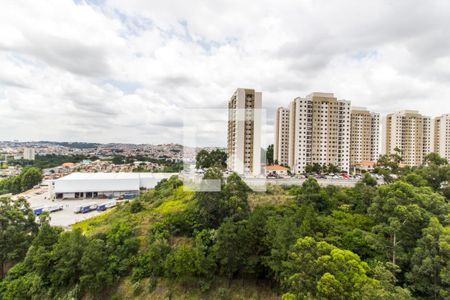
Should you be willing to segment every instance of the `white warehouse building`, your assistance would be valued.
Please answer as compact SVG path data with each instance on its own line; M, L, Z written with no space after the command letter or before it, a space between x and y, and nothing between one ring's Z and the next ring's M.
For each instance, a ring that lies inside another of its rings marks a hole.
M160 180L168 178L178 173L122 173L72 173L53 182L52 187L53 196L57 199L99 198L107 198L118 197L126 195L137 195L142 190L154 188Z

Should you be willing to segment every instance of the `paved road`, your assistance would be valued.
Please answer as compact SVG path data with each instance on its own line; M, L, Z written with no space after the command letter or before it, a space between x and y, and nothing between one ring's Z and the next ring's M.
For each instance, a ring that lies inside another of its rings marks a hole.
M352 187L361 179L316 179L320 186L335 185L347 187ZM306 179L287 178L285 179L267 179L267 182L272 184L285 185L301 185Z

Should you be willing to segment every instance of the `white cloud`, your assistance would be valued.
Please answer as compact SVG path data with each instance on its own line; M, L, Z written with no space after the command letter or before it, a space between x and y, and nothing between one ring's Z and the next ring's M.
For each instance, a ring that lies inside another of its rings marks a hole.
M292 98L316 91L334 92L338 97L350 100L356 106L364 106L382 113L403 109L419 109L422 113L433 116L450 111L450 35L449 2L444 0L428 1L360 1L354 0L328 1L294 0L249 2L245 1L185 1L105 0L97 3L65 0L33 1L3 1L0 15L0 139L123 142L161 143L182 141L181 130L183 108L225 108L228 99L236 87L251 87L263 92L263 105L267 108L269 124L277 106L286 106ZM206 140L211 144L225 145L225 137L219 134ZM272 139L271 125L265 139Z

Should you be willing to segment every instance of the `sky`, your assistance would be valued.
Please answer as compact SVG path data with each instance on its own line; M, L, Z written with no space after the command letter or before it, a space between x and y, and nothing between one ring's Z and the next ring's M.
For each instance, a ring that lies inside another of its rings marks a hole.
M276 107L286 106L296 97L303 97L312 92L332 92L339 99L351 100L353 106L362 106L382 114L407 109L419 110L423 114L434 117L450 111L450 0L380 0L376 1L348 0L327 1L323 0L236 1L174 0L158 1L136 0L76 0L46 0L38 1L2 0L0 12L0 140L34 141L38 140L137 143L182 143L185 116L197 109L226 109L228 100L236 88L253 88L261 92L266 116L263 139L270 143L273 136L273 120ZM203 121L197 127L205 130L197 144L204 146L226 146L226 126L220 122Z

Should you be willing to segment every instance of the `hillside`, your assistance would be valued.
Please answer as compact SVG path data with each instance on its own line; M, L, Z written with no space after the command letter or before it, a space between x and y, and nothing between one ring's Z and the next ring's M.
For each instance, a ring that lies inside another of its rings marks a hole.
M204 283L195 280L187 282L165 279L159 279L156 286L147 278L134 283L131 277L127 275L116 286L109 289L107 295L114 299L279 299L278 289L269 282L263 280L243 278L230 279L225 277L218 277L205 284L209 288L205 291ZM165 192L167 196L163 197L155 196L156 191L151 191L141 196L139 202L142 206L133 213L131 204L121 206L103 214L73 225L73 229L80 229L86 234L91 236L107 232L111 225L121 223L129 224L133 227L140 243L140 251L145 252L149 246L149 232L158 224L177 214L183 214L186 210L195 208L195 193L187 191L181 186L169 192ZM272 195L266 195L250 194L249 202L256 206L256 201L270 202L291 197L280 189L276 198ZM175 245L192 242L181 236L170 236L170 243Z
M28 219L29 213L22 205L2 199L2 214L18 234L11 237L4 245L23 245L4 250L3 263L16 263L0 283L0 299L306 299L447 299L450 288L450 238L448 190L437 183L450 179L449 164L434 164L414 170L404 170L399 179L380 186L368 173L353 189L333 186L320 187L315 179L309 178L300 186L287 187L271 186L263 193L252 193L238 175L232 174L224 181L220 171L212 168L205 173L205 179L223 179L222 192L189 192L176 177L161 181L156 187L133 200L103 214L74 225L73 230L65 232L58 228L49 226L44 215L38 227Z

